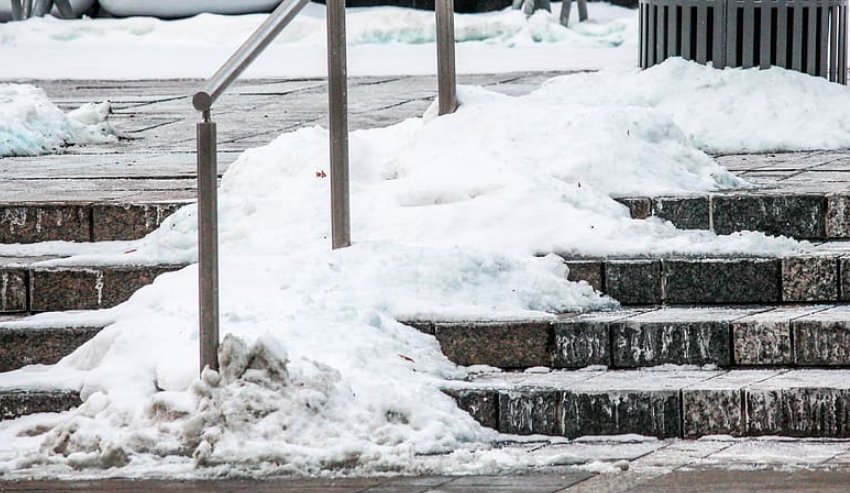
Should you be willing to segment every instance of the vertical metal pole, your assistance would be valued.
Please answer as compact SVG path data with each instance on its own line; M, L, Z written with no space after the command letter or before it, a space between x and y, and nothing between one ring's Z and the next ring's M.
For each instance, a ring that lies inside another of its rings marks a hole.
M452 114L458 107L456 92L455 49L454 24L453 20L454 0L436 0L435 5L438 60L438 69L439 115Z
M19 21L24 19L23 12L23 8L20 0L11 0L12 20Z
M76 15L71 4L69 0L55 0L55 2L50 2L55 4L61 16L66 19L72 19L76 18Z
M204 122L197 124L198 153L197 151L198 197L198 243L199 275L199 320L200 368L202 372L206 366L218 371L219 319L218 245L217 194L217 165L216 124L210 121L209 112L204 112Z
M350 224L349 177L347 80L345 13L345 0L327 0L328 64L329 94L330 153L331 173L332 249L349 247L351 243Z
M23 0L23 17L24 19L28 19L33 16L32 15L32 6L33 8L32 1L34 0Z

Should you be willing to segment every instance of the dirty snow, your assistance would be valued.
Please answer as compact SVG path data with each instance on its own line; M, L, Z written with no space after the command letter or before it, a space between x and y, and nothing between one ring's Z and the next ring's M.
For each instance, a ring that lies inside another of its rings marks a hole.
M70 145L103 143L116 140L114 133L106 119L109 111L109 103L87 104L66 114L50 101L44 91L31 85L9 84L0 84L0 157L11 156L31 156L43 154L61 152L62 147Z
M208 78L265 18L265 14L234 16L204 14L188 19L167 21L150 18L60 20L48 17L0 25L0 59L5 60L1 79L113 79ZM596 3L589 4L590 21L579 24L575 10L568 29L559 24L560 3L554 3L552 13L540 11L528 19L519 11L507 10L482 14L455 14L459 73L495 73L528 70L548 71L599 68L612 65L633 66L635 62L637 31L637 11ZM347 8L349 75L436 74L435 24L433 12L393 7ZM246 72L245 77L321 77L326 75L326 34L323 5L310 4Z

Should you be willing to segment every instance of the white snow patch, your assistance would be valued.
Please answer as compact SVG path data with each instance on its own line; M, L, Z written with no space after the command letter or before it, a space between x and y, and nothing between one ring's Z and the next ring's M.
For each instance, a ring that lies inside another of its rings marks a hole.
M9 156L29 156L59 152L63 146L108 142L116 139L113 131L106 119L111 105L107 102L99 104L86 104L66 115L50 101L44 91L32 85L8 84L0 84L0 157Z

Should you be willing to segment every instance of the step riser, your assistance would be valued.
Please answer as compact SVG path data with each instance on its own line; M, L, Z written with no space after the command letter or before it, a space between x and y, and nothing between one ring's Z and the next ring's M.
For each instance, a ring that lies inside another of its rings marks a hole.
M68 328L44 329L26 329L22 330L10 329L0 329L0 372L11 371L28 365L39 364L53 364L74 351L97 334L103 328L99 327L70 327Z
M780 258L644 259L567 259L566 263L570 269L568 280L586 282L599 291L612 296L624 305L681 304L746 304L850 301L850 257L822 255Z
M127 300L135 291L152 282L160 274L180 269L183 266L160 266L40 268L42 267L0 268L0 313L33 313L53 311L82 310L109 308Z
M709 229L723 235L746 230L810 240L844 239L850 238L850 194L846 193L740 193L732 193L694 195L683 197L629 197L616 199L629 208L633 218L642 219L653 216L668 220L681 229Z
M777 435L797 437L850 438L850 389L746 390L687 390L588 392L537 390L452 390L446 392L455 398L459 406L483 425L505 433L524 435L537 434L573 438L584 436L635 434L665 438L695 438L712 435L753 436Z
M0 391L0 421L12 419L23 416L38 413L59 412L75 408L82 403L78 392L72 391Z
M0 204L0 244L29 243L52 241L88 242L97 241L132 240L143 237L157 228L163 221L187 202L154 204L116 203L83 204L79 203L32 204L26 203Z
M577 369L600 365L615 369L645 368L668 364L679 365L714 365L725 368L778 367L850 367L850 320L829 322L802 317L794 320L759 322L749 320L692 322L636 322L632 321L598 322L569 321L528 323L454 323L418 324L418 328L435 336L448 359L461 366L484 365L507 369L542 367L561 369Z

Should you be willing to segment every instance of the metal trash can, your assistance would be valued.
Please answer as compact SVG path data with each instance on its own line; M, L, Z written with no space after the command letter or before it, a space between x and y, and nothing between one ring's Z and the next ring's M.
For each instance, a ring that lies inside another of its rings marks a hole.
M714 67L763 67L778 66L827 78L832 82L847 83L847 0L640 0L640 67L648 68L668 58L677 56L703 63L711 62Z

